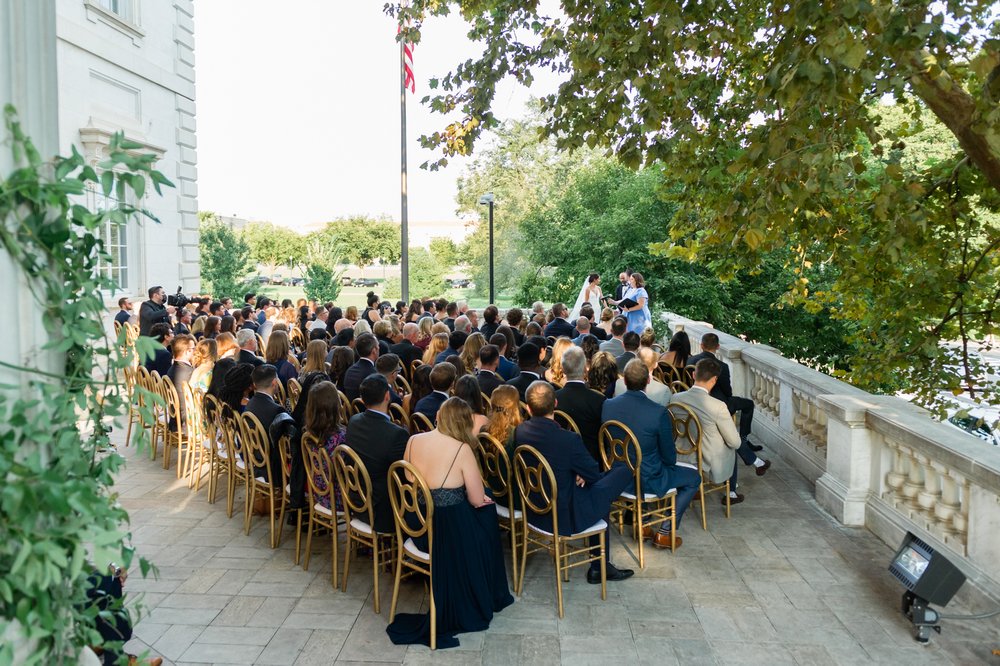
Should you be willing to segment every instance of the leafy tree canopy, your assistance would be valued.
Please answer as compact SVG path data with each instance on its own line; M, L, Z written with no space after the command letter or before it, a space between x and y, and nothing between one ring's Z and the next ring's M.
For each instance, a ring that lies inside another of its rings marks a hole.
M397 263L400 259L401 237L400 226L388 220L371 218L362 216L357 216L328 222L322 231L318 232L323 238L324 243L338 248L338 253L351 263L363 269L378 260L391 264Z
M601 148L628 166L661 168L678 208L667 239L653 247L668 256L702 262L727 279L741 269L758 270L765 255L789 248L788 267L798 271L787 298L837 308L838 314L859 322L859 342L879 353L859 369L870 382L898 372L931 403L938 387L975 389L985 381L982 369L967 353L968 340L997 332L995 316L999 295L996 254L1000 233L993 214L1000 205L1000 52L994 3L971 0L845 0L775 4L764 0L562 2L562 16L545 16L536 0L485 1L413 0L407 7L387 6L404 27L401 38L418 43L423 20L458 8L470 25L469 37L484 44L483 57L466 61L430 86L442 92L426 100L433 109L456 120L421 141L443 153L432 169L452 155L469 153L482 132L498 125L491 108L499 80L509 76L530 85L534 68L548 68L565 76L558 91L541 99L545 117L541 133L560 149ZM947 129L953 147L935 161L912 155L907 141L937 122ZM813 289L805 272L825 265L835 266L838 277L825 289ZM880 112L882 100L894 101L910 121L893 122ZM942 339L962 342L955 354L940 343Z
M267 222L251 222L244 227L241 232L244 239L250 246L252 260L257 263L265 265L273 272L277 266L285 266L292 267L302 262L305 255L305 237L289 228Z
M212 212L204 211L198 213L200 224L200 260L202 289L218 298L229 297L239 300L238 296L245 291L247 274L251 272L253 263L251 247L241 235L219 220L218 216Z
M411 247L409 251L409 292L411 298L432 298L440 296L444 291L445 269L434 253L422 247ZM385 299L394 300L400 298L401 290L399 277L392 277L387 281L383 295Z
M462 261L460 254L459 247L451 238L445 237L435 237L430 240L429 248L430 252L442 267L450 268L456 265Z

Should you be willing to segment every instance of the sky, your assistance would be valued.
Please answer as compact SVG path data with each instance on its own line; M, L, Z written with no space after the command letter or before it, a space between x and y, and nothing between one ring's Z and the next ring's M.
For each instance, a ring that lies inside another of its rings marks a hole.
M303 230L329 220L358 213L400 219L400 150L399 51L394 20L383 13L383 0L300 0L286 5L262 0L214 0L195 4L199 208L222 214L277 223ZM409 170L409 219L417 223L455 220L457 230L462 227L455 212L456 181L468 159L453 159L447 168L434 172L418 168L434 154L419 147L418 136L445 127L446 117L432 113L418 101L429 92L428 79L442 76L460 62L482 51L466 37L467 25L456 16L428 20L414 54L417 91L407 99ZM558 83L553 74L541 73L530 91L511 81L499 88L494 109L500 119L523 116L528 99L553 91Z

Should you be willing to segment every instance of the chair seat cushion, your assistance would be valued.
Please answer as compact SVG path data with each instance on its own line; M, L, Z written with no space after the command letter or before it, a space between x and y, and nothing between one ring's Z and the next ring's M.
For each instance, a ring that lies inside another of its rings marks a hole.
M697 470L697 466L694 464L678 461L675 466L681 467L685 467L690 469Z
M587 535L605 530L609 527L603 519L598 521L589 528L573 534L563 536L573 537L583 535ZM535 531L551 537L552 533L544 530L534 525L529 522L529 526Z
M500 504L496 504L496 509L499 517L507 519L511 518L510 517L510 510L506 507ZM514 519L521 519L523 513L519 510L514 510Z
M404 544L404 550L412 556L419 559L425 560L425 561L430 559L430 555L423 551L419 550L412 539L408 538Z
M676 495L676 489L672 488L665 493L659 496L649 493L643 493L643 501L650 501L667 498ZM620 493L620 497L634 501L636 498L635 494L628 491Z
M366 535L372 535L373 531L372 527L363 521L359 519L355 518L350 521L350 524L353 529Z

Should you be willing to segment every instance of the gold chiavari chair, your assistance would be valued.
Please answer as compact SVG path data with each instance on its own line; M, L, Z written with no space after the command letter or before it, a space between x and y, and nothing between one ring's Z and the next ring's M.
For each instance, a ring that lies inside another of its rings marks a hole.
M312 537L319 527L330 530L332 543L331 560L331 585L337 587L339 548L339 526L345 523L344 512L337 510L337 488L334 484L335 468L328 452L316 436L306 432L302 437L301 445L307 480L309 513L303 570L308 570L311 554Z
M527 404L523 401L519 401L519 407L521 414L522 419L527 420L531 418L531 414Z
M505 447L491 435L482 431L478 436L478 445L474 450L484 483L494 500L501 527L509 532L511 540L512 574L514 589L518 587L518 523L522 518L522 512L516 509L511 477L512 473L510 462Z
M359 397L351 401L352 411L353 414L359 414L365 411L366 407L363 400Z
M159 379L159 391L165 405L164 447L163 458L163 468L168 469L170 465L172 448L176 448L178 453L177 478L181 479L184 460L184 454L188 437L188 425L181 420L181 399L172 381L167 375Z
M533 446L519 445L514 452L514 473L522 503L522 530L520 564L516 592L520 596L524 582L525 563L528 555L543 550L553 555L556 568L556 586L559 618L564 616L562 585L564 575L568 581L569 569L586 565L596 561L600 564L601 600L607 599L605 550L607 523L602 519L583 531L568 535L560 535L558 520L558 494L554 474L547 460ZM552 528L551 532L532 524L528 519L529 514L539 517L551 516ZM598 553L594 556L587 541L596 536L599 540Z
M491 399L485 392L481 392L484 407L488 413L492 406Z
M396 376L394 383L397 393L401 396L408 395L411 391L411 386L401 371Z
M247 499L245 515L245 533L249 534L252 526L253 508L257 495L261 494L268 499L270 527L270 547L276 549L281 532L275 528L276 518L283 521L283 507L279 507L282 497L282 489L279 484L274 482L281 471L271 469L269 436L256 416L245 411L241 416L241 424L244 461L247 468ZM280 519L276 514L276 510L281 513Z
M249 481L250 475L244 459L243 450L244 439L242 421L239 414L227 405L221 405L220 420L226 453L223 462L227 478L227 517L232 518L234 507L236 486L241 483L246 487L249 496ZM249 502L249 497L244 501Z
M254 333L257 341L257 348L256 355L261 358L265 358L266 354L266 346L265 342L262 337L259 333Z
M126 366L123 371L125 386L126 397L128 401L128 420L125 444L127 448L130 444L133 425L141 427L140 398L138 371L136 367Z
M672 393L678 393L683 392L689 390L690 386L684 382L680 380L675 380L670 383L669 387Z
M682 374L681 379L686 385L690 387L694 384L694 379L695 365L688 365L684 367Z
M434 502L428 485L416 468L407 461L397 461L389 467L389 492L396 525L396 555L393 591L389 621L394 620L403 568L428 576L430 629L430 650L436 650L436 607L434 593L432 560L433 554L433 522ZM421 550L414 540L426 536L427 551ZM407 515L415 517L411 524L407 522Z
M194 488L195 484L194 466L197 459L200 463L204 449L205 433L208 427L203 420L203 412L202 407L205 394L200 388L194 389L186 381L182 386L181 394L185 407L187 432L186 436L183 474L188 480L188 488Z
M419 359L415 359L411 361L409 368L409 378L412 380L418 368L424 363Z
M225 436L222 429L221 416L221 404L213 395L204 395L201 400L201 427L200 445L193 448L193 465L191 474L196 492L200 491L200 485L204 472L205 465L208 464L208 503L214 503L218 477L224 469L222 461L226 455Z
M288 380L287 391L287 399L289 410L294 411L301 394L302 389L301 385L297 379L292 378Z
M570 415L563 411L558 409L554 411L554 419L563 429L571 431L579 435L580 433L580 429Z
M286 391L284 386L279 380L275 386L275 391L273 397L275 402L283 407L287 406L286 405Z
M603 424L599 432L599 447L604 468L609 469L616 463L621 462L628 466L634 478L634 485L632 489L623 491L613 504L613 511L617 509L620 531L623 512L631 510L633 514L633 533L638 542L638 556L640 568L644 568L644 532L646 528L652 530L669 521L671 528L671 552L676 551L676 524L675 519L676 489L672 488L662 495L643 492L641 481L642 452L637 439L631 429L622 422L611 420Z
M341 403L342 410L345 415L345 419L349 420L350 417L354 415L353 408L351 402L343 392L338 389L338 392Z
M140 411L140 425L142 429L149 431L150 459L155 460L159 439L165 438L164 434L166 430L165 411L165 405L158 385L159 379L158 373L152 373L143 365L138 365L137 370L137 384L139 388L138 404Z
M429 432L434 429L434 425L426 415L422 413L414 411L410 416L410 432L415 435L420 433Z
M725 493L726 518L731 516L730 485L728 477L723 483L714 483L707 479L703 469L701 442L702 427L696 413L686 405L674 403L667 406L673 425L674 442L679 457L686 457L695 460L695 464L683 463L696 468L701 479L698 496L702 517L703 529L707 531L707 521L705 507L705 494L721 491Z
M291 488L290 484L292 463L291 440L290 435L282 435L275 444L278 448L281 467L282 481L281 479L282 496L281 517L277 527L278 531L277 542L280 545L284 523L284 517L287 510L291 505ZM302 510L296 510L295 539L295 550L294 563L298 564L300 559L301 543Z
M376 614L380 613L379 578L382 564L387 563L395 540L394 535L378 533L374 528L374 511L371 478L364 463L354 450L346 445L340 445L334 451L333 460L342 501L346 526L347 543L341 589L346 592L351 557L356 553L358 546L364 546L370 548L373 554L374 610ZM389 473L391 487L391 467Z
M409 431L410 429L410 419L406 412L401 405L394 403L390 403L389 408L389 416L393 423Z

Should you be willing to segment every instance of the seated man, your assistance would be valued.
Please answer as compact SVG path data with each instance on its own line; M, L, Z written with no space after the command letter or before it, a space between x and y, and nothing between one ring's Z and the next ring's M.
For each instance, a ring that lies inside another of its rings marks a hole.
M402 405L402 398L395 390L395 382L398 374L400 361L399 357L394 354L389 353L381 356L377 359L375 365L377 373L384 377L389 385L390 397L391 403Z
M632 484L632 473L623 463L602 474L596 462L588 453L580 436L570 431L564 430L554 421L553 414L556 407L555 391L550 383L540 380L534 382L528 387L526 396L531 418L518 426L515 431L515 445L531 445L547 460L554 474L557 488L557 513L560 534L567 535L586 530L602 519L610 524L608 515L612 501ZM635 573L629 569L619 569L609 562L610 530L605 533L605 547L606 576L608 581L617 581L629 578ZM529 514L529 522L544 530L552 531L552 515L538 516ZM601 583L599 562L591 562L586 581L592 584ZM591 538L591 546L598 546L597 536ZM535 462L529 459L528 464Z
M707 333L702 336L700 353L690 357L687 362L687 366L695 366L701 359L712 358L718 361L721 366L721 373L712 391L711 395L725 403L731 416L740 411L740 419L739 432L742 441L746 441L751 451L761 451L762 447L749 442L749 435L751 431L754 411L754 402L750 399L733 395L729 367L717 355L720 345L719 336L714 333Z
M372 485L372 500L375 532L392 533L394 529L394 518L388 494L388 469L391 464L402 459L409 437L408 431L391 422L388 412L390 386L382 374L372 374L363 380L360 387L360 395L366 407L365 411L353 416L347 424L346 442L359 456L367 469Z
M697 471L689 467L677 465L671 417L665 408L649 399L643 391L649 381L649 373L645 364L639 359L634 359L626 365L624 374L627 391L622 395L608 400L604 403L602 417L604 422L614 420L625 424L637 438L642 455L640 475L643 492L662 496L671 489L676 489L675 507L676 511L675 521L678 532L683 515L699 488L701 480ZM663 522L655 536L644 532L643 538L653 537L654 547L671 549L670 522ZM681 538L676 536L676 548L681 546Z
M644 392L649 399L662 406L666 407L669 403L672 392L669 387L662 383L653 379L652 372L657 366L658 360L658 355L652 348L644 347L637 350L638 357L646 366L650 373L649 382L644 390ZM614 396L616 397L625 393L627 389L625 383L624 377L620 376L616 382Z
M242 328L236 332L236 341L240 348L237 359L238 363L249 363L255 367L262 365L265 362L255 354L258 348L256 335L255 331L247 328Z
M518 365L521 371L512 379L505 382L517 388L521 401L525 401L525 395L527 388L531 383L544 377L544 372L539 363L541 351L539 347L531 342L526 342L518 348Z
M432 392L418 401L414 407L414 411L421 413L428 417L432 423L436 423L437 413L443 403L450 397L449 393L455 381L457 374L455 366L449 363L440 363L434 366L430 374L430 380Z
M620 355L616 357L619 373L622 373L628 362L638 357L638 351L641 345L641 340L639 334L629 331L622 336L623 347L625 351Z
M192 335L176 335L171 346L173 362L167 374L177 392L180 408L180 429L171 416L169 426L172 431L183 430L186 423L186 409L184 388L190 379L194 369L191 363L196 343Z
M725 404L711 395L721 373L721 363L713 357L700 359L695 367L694 378L695 382L691 389L672 395L671 403L686 405L695 412L702 427L701 440L703 469L713 483L721 483L730 477L730 503L735 504L744 501L744 496L736 492L738 476L734 449L746 465L753 465L758 476L764 476L772 463L758 457L749 447L747 440L741 439Z
M611 338L600 344L599 350L608 352L617 358L626 352L622 339L625 334L627 329L627 320L623 317L619 316L612 320L611 329Z
M574 326L566 319L569 315L569 311L565 304L561 303L555 303L552 308L553 319L545 328L544 336L549 337L559 337L564 336L572 339L575 335Z
M390 347L390 352L398 356L408 370L414 360L421 359L423 351L415 344L419 338L419 326L411 321L403 325L402 331L403 339Z
M156 349L154 355L144 361L144 365L149 372L157 371L161 377L168 374L172 361L172 356L170 349L174 336L169 323L160 322L152 326L150 330L150 336L164 347Z
M358 337L355 343L355 350L359 359L345 371L344 378L344 393L351 402L360 395L360 383L368 376L377 372L375 364L380 352L380 347L375 335L368 333L364 333Z
M450 355L459 355L469 335L463 331L454 331L449 334L449 346L435 357L434 362L436 364L444 363Z
M487 344L480 349L479 356L480 368L476 371L476 376L480 389L487 397L491 396L496 387L504 383L503 378L497 373L500 357L499 350L495 345Z
M274 394L280 384L275 366L268 364L258 365L253 371L252 378L254 393L246 405L245 412L255 415L262 425L265 433L269 433L272 423L279 414L286 413L285 409L274 400ZM269 452L270 469L275 481L281 478L281 463L279 449L275 442L270 442ZM255 476L265 476L266 471L263 467L259 467L254 470Z
M118 304L120 309L114 318L117 323L123 326L131 321L133 315L132 311L133 305L128 297L123 297L119 299Z
M493 345L497 346L500 356L497 369L497 373L502 377L504 381L508 381L516 376L519 372L518 366L506 357L508 344L507 338L503 333L497 332L489 338L489 343Z
M558 409L569 415L580 430L584 445L595 461L600 462L598 435L602 422L602 409L606 398L587 387L584 381L586 359L583 350L575 347L566 350L562 357L562 366L566 380L564 386L555 392Z
M587 319L590 325L590 334L593 335L601 341L606 341L611 337L608 332L596 325L595 318L595 312L589 303L584 303L581 307L580 312L580 316Z

